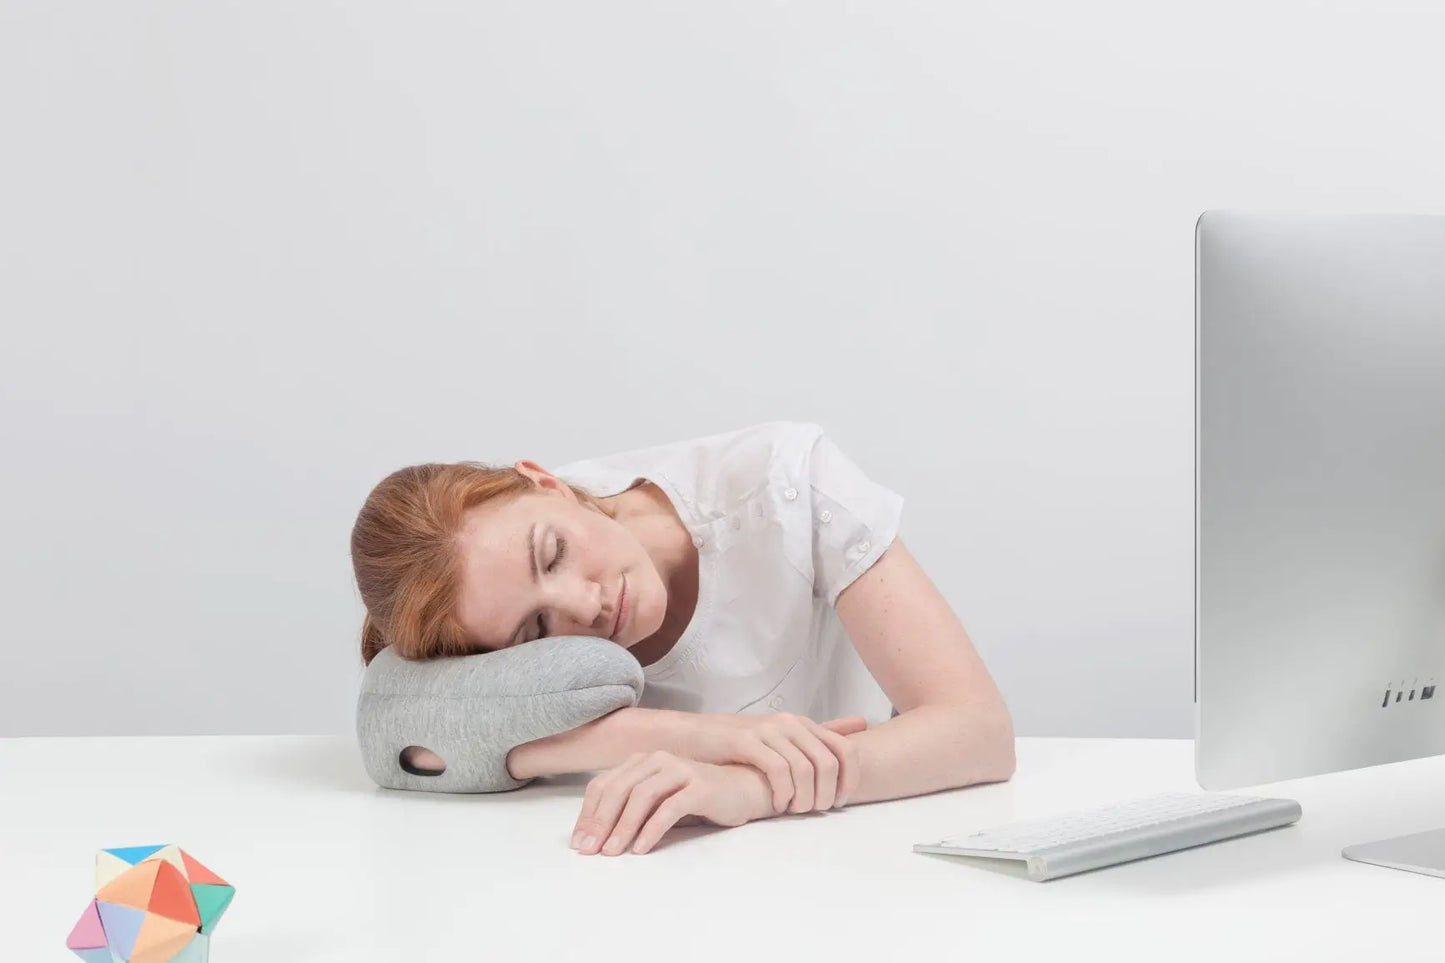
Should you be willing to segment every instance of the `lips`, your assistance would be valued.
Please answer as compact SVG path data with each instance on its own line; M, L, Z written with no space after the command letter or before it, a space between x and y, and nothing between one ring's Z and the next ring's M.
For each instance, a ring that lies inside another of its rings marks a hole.
M625 576L624 575L619 591L616 618L609 638L615 641L617 635L623 625L626 614L627 590L627 585Z

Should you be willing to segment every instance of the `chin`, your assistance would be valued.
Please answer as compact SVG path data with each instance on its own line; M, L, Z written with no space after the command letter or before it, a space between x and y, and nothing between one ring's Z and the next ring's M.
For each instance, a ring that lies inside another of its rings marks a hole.
M661 629L663 612L650 612L644 613L635 613L628 633L629 639L620 643L625 647L630 648L645 639L650 638ZM644 616L640 622L638 616Z

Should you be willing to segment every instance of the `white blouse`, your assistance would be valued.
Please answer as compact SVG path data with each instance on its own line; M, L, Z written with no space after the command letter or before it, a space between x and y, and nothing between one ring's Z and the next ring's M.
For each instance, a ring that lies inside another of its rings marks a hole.
M835 611L837 596L880 557L897 535L904 499L868 478L815 424L773 422L722 434L572 463L554 470L557 476L600 497L615 495L646 479L665 493L693 537L699 556L699 592L695 613L675 647L644 671L642 706L701 712L794 712L822 721L856 713L877 724L892 715L891 702L865 667Z

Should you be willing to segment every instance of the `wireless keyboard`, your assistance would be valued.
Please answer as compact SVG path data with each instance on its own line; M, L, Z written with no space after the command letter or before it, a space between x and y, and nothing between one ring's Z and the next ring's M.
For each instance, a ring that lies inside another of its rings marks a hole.
M1030 879L1042 881L1292 824L1302 816L1299 804L1291 800L1209 793L1169 793L1045 819L1013 824L965 836L945 838L935 843L913 845L914 852L1023 861Z

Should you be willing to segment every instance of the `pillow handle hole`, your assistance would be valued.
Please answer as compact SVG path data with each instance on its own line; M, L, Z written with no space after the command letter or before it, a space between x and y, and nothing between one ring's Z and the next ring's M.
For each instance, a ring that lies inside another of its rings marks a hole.
M399 756L399 765L406 772L413 775L426 776L437 776L445 772L446 764L440 757L423 747L415 745L411 745L402 750Z

